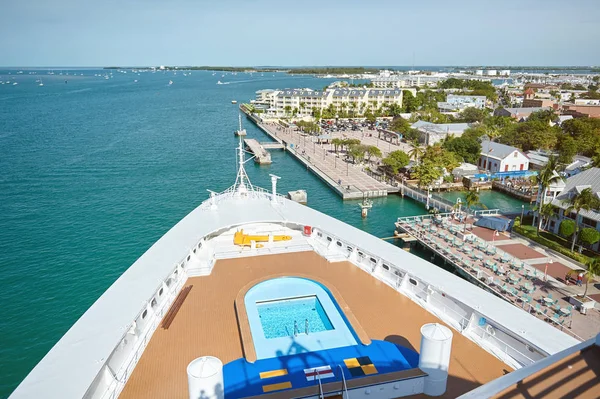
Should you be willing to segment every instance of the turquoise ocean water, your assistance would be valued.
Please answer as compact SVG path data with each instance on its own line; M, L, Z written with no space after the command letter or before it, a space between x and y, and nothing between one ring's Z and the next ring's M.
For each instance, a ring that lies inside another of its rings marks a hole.
M249 101L258 89L300 87L321 88L332 80L274 74L235 75L195 71L188 76L179 73L113 73L111 80L93 75L107 71L78 70L76 75L47 75L45 70L36 75L17 74L17 70L0 70L0 80L11 83L0 85L0 299L3 309L0 321L0 396L5 398L90 305L156 240L208 196L207 189L220 191L231 185L235 178L235 139L232 133L237 126L237 107L230 100ZM269 173L280 175L279 192L306 188L310 206L380 237L392 236L394 220L399 216L424 213L422 205L394 196L376 200L367 220L361 219L357 201L343 201L289 155L280 151L273 153L273 164L269 166L250 165L248 172L253 183L266 188L270 187ZM243 120L250 136L265 142L266 136L249 121ZM500 198L520 208L520 202L498 194L487 206ZM41 75L44 87L35 82ZM228 84L217 85L218 79Z

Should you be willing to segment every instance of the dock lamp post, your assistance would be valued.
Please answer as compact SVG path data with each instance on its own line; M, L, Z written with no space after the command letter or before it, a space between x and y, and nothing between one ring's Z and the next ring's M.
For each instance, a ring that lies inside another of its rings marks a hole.
M524 205L523 203L521 207L522 207L521 217L520 221L521 225L523 225L524 209Z
M494 245L495 240L496 239L494 238L499 236L499 234L498 230L495 230L493 235L492 238L492 245Z
M430 192L432 188L429 184L427 192L426 209L429 210L430 206L429 204L431 196Z

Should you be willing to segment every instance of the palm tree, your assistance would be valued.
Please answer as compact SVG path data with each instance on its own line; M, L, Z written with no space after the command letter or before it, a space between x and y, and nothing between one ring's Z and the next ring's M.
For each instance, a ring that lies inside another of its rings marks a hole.
M541 219L546 221L541 223L544 224L544 229L547 230L549 222L550 222L550 218L556 214L556 210L559 208L551 203L541 205L541 209L537 209Z
M464 223L463 232L466 231L466 227L469 210L472 210L475 206L479 206L483 208L487 208L484 204L480 202L479 194L477 191L473 190L469 190L466 195L465 200L466 204L465 211L465 219Z
M574 234L572 243L571 247L571 251L574 251L575 242L576 242L579 230L579 215L582 210L590 211L591 210L600 208L600 201L591 188L586 188L580 192L575 194L564 202L569 206L564 212L565 214L569 214L574 211L576 212L575 220L576 224L576 229Z
M545 201L547 188L553 183L557 181L563 179L555 171L558 165L558 158L553 156L549 157L547 164L544 167L540 172L537 179L539 186L539 195L538 197L540 200L537 206L541 210ZM542 222L542 218L538 214L538 218L537 235L538 235L541 228Z
M594 279L595 277L600 276L600 258L594 257L596 258L591 258L586 262L587 270L573 270L569 271L567 275L578 274L583 272L583 277L585 280L586 284L583 296L584 298L587 294L589 281Z
M305 102L301 102L299 103L300 109L300 113L303 114L304 114L304 109L306 105L306 103Z
M338 151L338 146L341 146L343 144L341 139L339 138L334 138L333 140L332 138L331 144L335 145L334 146L335 152L336 154Z
M411 143L412 148L408 153L408 154L410 158L415 160L417 164L419 163L419 159L424 155L424 151L423 150L418 144L413 142L414 143Z

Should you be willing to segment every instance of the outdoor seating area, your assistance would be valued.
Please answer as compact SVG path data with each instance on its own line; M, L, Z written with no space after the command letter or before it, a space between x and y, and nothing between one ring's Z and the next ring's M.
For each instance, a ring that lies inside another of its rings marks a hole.
M553 289L546 281L544 274L539 272L536 268L478 237L462 234L464 226L453 223L447 218L422 218L417 217L403 221L402 226L405 231L414 236L436 253L457 266L466 273L491 290L516 306L520 307L562 330L576 336L570 329L572 325L573 308L566 300L553 296ZM561 295L555 292L555 296ZM459 237L465 236L464 240Z

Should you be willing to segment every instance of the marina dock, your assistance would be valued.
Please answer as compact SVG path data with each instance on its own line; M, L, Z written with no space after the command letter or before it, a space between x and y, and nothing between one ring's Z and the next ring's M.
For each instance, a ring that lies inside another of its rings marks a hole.
M361 199L365 196L371 197L381 197L386 196L390 193L399 193L399 187L394 187L379 181L367 175L360 166L346 162L341 155L330 151L331 144L320 144L315 137L272 123L264 123L254 116L248 113L244 107L239 108L263 131L328 185L345 200L354 199Z
M564 278L567 272L580 267L541 247L534 247L507 232L499 233L472 224L476 221L469 216L466 225L457 221L452 213L445 213L434 216L430 214L398 218L395 224L396 228L395 236L409 243L417 242L438 257L453 266L464 278L549 323L580 340L587 339L589 332L595 330L589 325L596 322L578 312L576 308L569 303L571 296L582 288L566 284ZM476 218L491 215L501 216L498 210L476 211Z
M244 139L245 146L254 154L254 162L261 164L271 164L272 162L270 153L266 150L264 146L255 139Z

